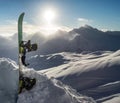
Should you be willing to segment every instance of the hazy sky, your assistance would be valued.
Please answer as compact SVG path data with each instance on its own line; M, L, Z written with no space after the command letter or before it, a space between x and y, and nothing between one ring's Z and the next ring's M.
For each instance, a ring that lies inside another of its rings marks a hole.
M56 27L62 27L66 29L71 28L79 27L82 25L86 24L90 25L99 29L108 30L120 30L120 22L119 24L120 18L120 11L119 13L120 7L120 0L0 0L0 25L1 31L0 29L0 34L4 34L7 30L9 34L14 32L14 29L17 33L17 20L20 13L25 12L25 16L24 21L25 21L25 25L27 25L27 29L30 33L31 31L28 29L34 28L32 29L37 28L38 31L38 26L40 26L40 28L45 24L45 20L43 17L44 12L51 7L55 15L55 17L53 21ZM46 26L42 27L45 28L45 27Z

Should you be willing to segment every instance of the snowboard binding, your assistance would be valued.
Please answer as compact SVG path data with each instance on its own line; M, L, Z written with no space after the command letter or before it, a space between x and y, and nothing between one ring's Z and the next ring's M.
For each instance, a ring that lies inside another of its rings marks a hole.
M25 89L29 91L30 90L31 90L36 83L36 79L34 78L32 78L20 76L19 81L19 95L23 90L24 89Z

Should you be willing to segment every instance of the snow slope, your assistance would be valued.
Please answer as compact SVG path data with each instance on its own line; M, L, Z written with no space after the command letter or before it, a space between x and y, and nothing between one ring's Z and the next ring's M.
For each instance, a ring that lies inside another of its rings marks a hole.
M115 52L107 51L98 51L90 53L85 53L85 52L80 54L72 53L60 53L56 54L56 56L60 55L63 57L64 61L64 63L55 67L47 69L40 71L40 72L44 73L50 77L54 77L71 86L75 89L81 93L92 97L99 103L106 101L103 99L103 101L99 99L105 98L109 98L109 96L112 96L112 98L114 94L116 94L120 93L120 54L120 50L119 50ZM54 56L55 58L55 53Z
M4 58L0 58L0 103L15 103L16 93L17 95L18 81L18 72L17 65L12 60Z
M68 86L63 84L63 83L53 78L50 79L46 76L40 73L39 73L32 69L29 69L25 68L24 72L23 70L24 75L32 78L36 78L37 80L37 82L33 89L29 91L25 91L25 90L18 96L18 100L17 103L95 103L95 101L90 97L88 97L81 95L75 91L75 90ZM4 58L0 58L0 103L15 103L16 95L18 87L18 69L16 64L12 60Z
M27 70L23 72L25 73L25 75L29 77L32 77L37 79L37 83L34 88L30 91L26 91L20 94L19 96L18 103L84 103L82 102L89 103L96 103L91 99L93 98L83 96L79 94L74 90L70 87L65 85L61 82L57 80L53 79L55 78L49 79L45 76L39 74L33 70Z

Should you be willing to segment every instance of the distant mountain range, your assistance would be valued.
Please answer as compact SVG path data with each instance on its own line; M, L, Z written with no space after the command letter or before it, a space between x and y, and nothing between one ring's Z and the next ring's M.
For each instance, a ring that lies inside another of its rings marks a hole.
M68 32L64 31L59 31L54 34L54 37L46 41L41 45L40 44L39 51L37 51L41 54L46 54L62 52L77 52L79 53L85 51L98 51L107 50L114 51L120 49L120 31L108 31L104 32L90 26L86 25L86 26L78 28ZM32 39L36 38L35 34Z
M43 54L48 54L64 52L75 52L79 53L85 51L106 51L110 50L111 51L115 51L119 49L120 49L120 31L108 31L104 32L102 31L87 25L84 26L76 29L74 29L70 31L69 32L60 30L55 33L49 37L47 38L45 38L44 34L40 33L37 33L30 35L24 33L24 40L32 40L33 43L37 43L38 45L38 49L36 52L30 53L30 55ZM8 38L0 37L0 48L1 54L0 52L0 57L8 57L12 59L17 61L18 51L18 47L17 34L16 34L11 37Z

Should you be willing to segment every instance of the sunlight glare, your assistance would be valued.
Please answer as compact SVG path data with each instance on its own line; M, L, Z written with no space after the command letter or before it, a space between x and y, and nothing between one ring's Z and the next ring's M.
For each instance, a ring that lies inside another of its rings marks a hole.
M49 9L45 11L43 15L44 17L44 18L48 24L50 24L54 22L56 15L55 16L55 11L51 9Z

